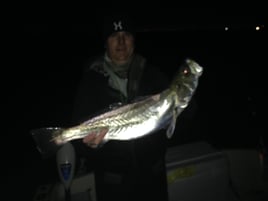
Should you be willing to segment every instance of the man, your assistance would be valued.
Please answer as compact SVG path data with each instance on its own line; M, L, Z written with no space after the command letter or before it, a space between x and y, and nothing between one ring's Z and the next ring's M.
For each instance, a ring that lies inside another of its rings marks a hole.
M103 35L105 46L104 54L91 61L86 63L85 71L78 88L74 104L73 123L79 123L85 120L104 109L111 107L116 107L116 103L128 103L137 98L157 93L167 88L169 82L166 76L160 72L158 68L151 66L144 57L135 52L135 33L133 26L127 18L123 16L118 15L110 17L104 22ZM89 135L92 137L86 137L82 140L77 140L73 142L78 158L84 157L87 161L88 171L94 171L96 181L97 201L110 200L168 200L167 183L166 178L165 157L167 142L165 130L152 134L139 139L126 141L110 141L102 146L99 146L105 134L105 130L98 135Z

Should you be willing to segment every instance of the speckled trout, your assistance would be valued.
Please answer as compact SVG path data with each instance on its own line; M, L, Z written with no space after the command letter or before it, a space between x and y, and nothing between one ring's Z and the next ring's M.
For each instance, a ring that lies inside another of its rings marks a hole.
M151 134L160 129L166 129L167 138L171 138L174 132L177 118L188 105L197 88L199 79L204 69L195 61L188 58L182 64L175 75L168 88L158 93L144 97L124 105L118 105L87 120L78 125L68 128L52 127L33 129L31 132L34 139L40 152L45 154L54 150L69 141L84 138L92 133L97 133L105 128L107 131L102 141L102 145L109 140L129 140L139 138Z

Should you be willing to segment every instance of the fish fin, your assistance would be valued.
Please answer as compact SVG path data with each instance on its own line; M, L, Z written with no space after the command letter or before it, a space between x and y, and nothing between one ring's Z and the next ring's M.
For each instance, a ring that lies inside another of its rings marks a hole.
M176 123L177 117L176 110L174 110L172 118L170 123L166 131L167 137L169 140L173 135L176 127Z
M37 150L40 152L43 158L47 158L52 156L53 155L61 148L63 144L56 143L53 139L53 138L55 135L55 134L63 131L63 128L55 127L49 127L45 128L40 128L31 130L30 132L34 141L36 145Z
M104 127L96 131L94 131L94 135L95 136L91 137L93 133L91 133L89 134L91 138L87 139L90 141L86 144L92 148L99 148L103 146L103 145L109 140L105 138L105 136L109 130L109 127ZM85 139L87 137L83 138ZM83 141L84 143L84 139Z

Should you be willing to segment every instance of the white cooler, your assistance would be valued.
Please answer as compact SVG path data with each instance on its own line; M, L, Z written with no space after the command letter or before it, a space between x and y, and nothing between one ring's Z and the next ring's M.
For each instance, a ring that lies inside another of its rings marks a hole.
M216 150L206 142L195 142L197 143L186 144L179 146L169 148L167 152L166 160L169 197L169 201L238 201L231 189L227 159L225 154Z

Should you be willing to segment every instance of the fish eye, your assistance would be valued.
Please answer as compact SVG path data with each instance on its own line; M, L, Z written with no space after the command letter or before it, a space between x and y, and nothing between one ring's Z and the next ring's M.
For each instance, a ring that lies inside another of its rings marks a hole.
M182 70L183 75L188 76L192 73L189 72L191 72L189 67L187 67Z
M184 74L188 74L189 72L189 70L188 69L184 69L183 72Z

